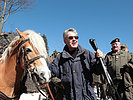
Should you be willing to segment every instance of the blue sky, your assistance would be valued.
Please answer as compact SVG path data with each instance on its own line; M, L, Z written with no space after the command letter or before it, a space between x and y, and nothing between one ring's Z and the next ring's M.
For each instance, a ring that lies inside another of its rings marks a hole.
M133 4L133 0L39 0L33 5L32 10L25 11L10 15L3 29L3 31L8 31L6 32L13 31L17 32L16 31L15 29L17 28L22 31L24 31L28 29L31 29L38 33L41 33L41 35L45 34L47 38L48 42L49 52L50 56L56 48L57 51L62 51L64 46L63 39L63 31L71 27L75 28L77 30L79 37L79 44L83 47L90 50L90 51L95 52L92 48L89 43L89 39L91 38L95 39L98 46L101 51L105 54L111 50L110 42L114 39L118 37L120 40L122 44L127 44L130 52L133 52Z

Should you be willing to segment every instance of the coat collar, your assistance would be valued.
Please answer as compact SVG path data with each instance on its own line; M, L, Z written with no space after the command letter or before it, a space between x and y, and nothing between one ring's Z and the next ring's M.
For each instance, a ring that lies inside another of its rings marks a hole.
M113 55L118 55L123 54L123 51L121 50L116 54L116 53L112 51L111 55L112 54Z
M68 52L68 48L66 44L65 46L62 53L62 57L65 58L73 58ZM82 55L85 51L84 47L83 49L79 44L77 48L78 49L78 53L77 56L78 56Z

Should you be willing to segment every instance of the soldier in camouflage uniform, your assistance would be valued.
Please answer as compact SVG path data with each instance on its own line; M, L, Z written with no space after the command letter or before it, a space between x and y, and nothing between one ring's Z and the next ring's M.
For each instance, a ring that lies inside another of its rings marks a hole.
M129 65L132 66L128 68L128 66L125 70L127 71L124 73L124 83L126 91L125 92L125 98L128 100L133 100L133 78L132 80L133 76L133 65L131 64ZM128 53L131 54L131 55L133 58L132 54L133 55L132 53L130 53L129 52L128 49L127 44L122 44L121 46L121 50L128 52Z
M121 46L121 50L128 52L128 49L127 44L122 44Z
M120 50L121 44L119 39L117 38L115 39L111 42L112 50L111 52L107 53L106 57L105 55L106 66L107 64L107 69L114 83L114 85L119 95L122 100L133 100L132 97L132 95L130 95L129 90L126 85L125 82L128 79L124 76L126 76L127 70L125 69L131 68L133 62L132 59L131 55L127 52ZM116 91L114 89L110 89L112 90L111 93L112 93L111 95L115 100L119 100L118 95L116 95ZM130 98L125 98L128 96Z

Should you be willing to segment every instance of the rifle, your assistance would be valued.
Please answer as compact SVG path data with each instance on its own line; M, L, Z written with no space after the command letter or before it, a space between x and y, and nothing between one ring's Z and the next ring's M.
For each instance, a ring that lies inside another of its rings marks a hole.
M116 88L115 87L113 82L111 78L109 73L108 72L106 67L103 62L102 58L98 58L100 59L100 62L102 65L105 75L109 85L114 89L119 99L120 100L121 100L120 96ZM89 39L89 41L94 50L97 51L98 49L97 45L96 44L95 39ZM113 99L116 100L115 94L114 96L113 94Z

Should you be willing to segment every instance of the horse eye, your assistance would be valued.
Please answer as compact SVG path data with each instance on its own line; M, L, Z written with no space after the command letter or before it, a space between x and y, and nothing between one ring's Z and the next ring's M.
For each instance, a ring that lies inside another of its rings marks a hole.
M26 48L26 52L29 53L33 51L29 48Z

